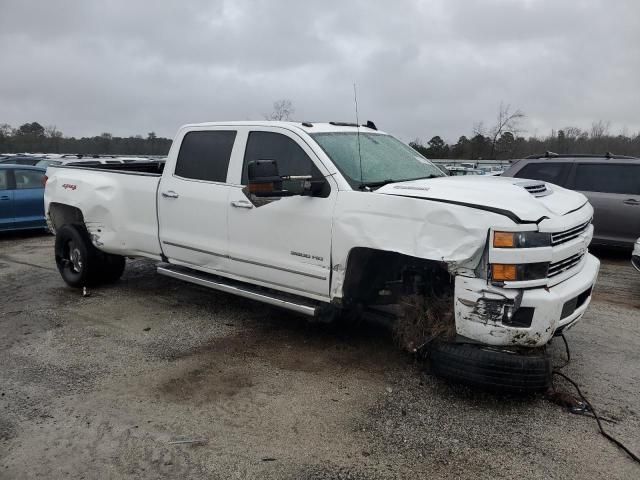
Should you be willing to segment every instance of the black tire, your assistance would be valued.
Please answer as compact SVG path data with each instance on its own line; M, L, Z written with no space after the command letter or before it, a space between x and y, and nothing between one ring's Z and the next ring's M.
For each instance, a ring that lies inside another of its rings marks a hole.
M126 262L125 257L101 252L93 246L86 230L83 226L65 225L56 232L55 257L58 269L64 281L70 286L77 288L115 282L121 277L124 271Z
M117 255L103 253L103 266L102 283L111 283L115 282L120 279L125 269L126 263L125 257Z
M57 230L55 242L55 259L57 267L63 279L69 286L77 288L95 285L98 274L102 266L102 259L99 251L92 245L87 232L83 227L72 225L65 225Z
M430 349L430 361L432 373L441 378L489 391L526 394L544 391L551 385L551 375L552 370L551 359L545 348L514 350L473 344L457 343L434 343Z

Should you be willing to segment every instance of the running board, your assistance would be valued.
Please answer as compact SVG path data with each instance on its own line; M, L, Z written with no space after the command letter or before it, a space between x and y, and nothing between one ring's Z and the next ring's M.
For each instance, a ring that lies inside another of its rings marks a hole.
M318 306L295 298L295 297L265 290L260 290L247 284L242 283L209 274L166 264L157 267L157 272L162 275L192 283L213 289L276 306L309 316L315 316L318 310Z

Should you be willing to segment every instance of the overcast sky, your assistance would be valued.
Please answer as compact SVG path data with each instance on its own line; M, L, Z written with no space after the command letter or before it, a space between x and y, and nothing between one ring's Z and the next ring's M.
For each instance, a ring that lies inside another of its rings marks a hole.
M428 139L437 134L454 143L461 134L469 135L478 120L490 125L501 101L526 112L525 135L547 135L551 129L574 126L588 129L594 119L610 120L614 134L626 127L630 133L640 131L640 0L590 0L384 1L242 1L159 1L112 0L54 1L0 0L0 122L17 126L30 120L59 127L66 135L81 136L110 132L115 135L144 134L152 130L170 138L181 124L204 121L262 119L276 99L287 98L294 102L296 120L354 120L353 83L357 83L361 122L368 119L405 140Z

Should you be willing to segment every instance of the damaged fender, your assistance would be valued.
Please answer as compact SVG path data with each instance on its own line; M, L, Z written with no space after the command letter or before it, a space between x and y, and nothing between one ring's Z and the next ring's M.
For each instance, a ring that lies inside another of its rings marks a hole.
M482 211L464 206L405 197L372 193L365 195L359 192L340 191L334 217L332 254L333 272L331 287L331 299L342 298L347 263L350 251L356 246L398 253L420 258L446 263L451 274L472 276L482 257L488 234L488 225L502 226L514 226L514 221L497 213Z

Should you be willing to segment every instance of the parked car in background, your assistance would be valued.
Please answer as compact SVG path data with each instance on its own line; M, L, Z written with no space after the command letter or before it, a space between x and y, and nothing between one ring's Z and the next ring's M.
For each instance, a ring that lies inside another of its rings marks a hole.
M44 190L45 168L26 165L18 165L0 164L0 231L46 228L46 222L44 212Z
M447 167L450 176L457 176L478 175L482 175L485 173L481 170L476 168L467 167L463 166L451 166Z
M581 192L587 197L594 208L594 244L631 248L640 234L640 158L609 154L602 155L556 154L548 151L545 155L531 156L514 163L502 176L540 180Z
M639 272L640 270L640 238L636 241L632 255L632 264Z
M483 167L479 167L484 173L484 175L495 176L499 176L503 174L505 170L502 166L498 165L493 165L495 166Z
M17 156L12 156L4 158L0 160L0 164L8 164L29 165L35 165L44 158L41 156L19 155L21 156L15 155Z
M43 167L67 165L76 166L95 166L109 164L114 164L133 163L142 161L147 162L150 160L140 157L103 157L77 156L66 156L55 158L43 158L34 165Z

